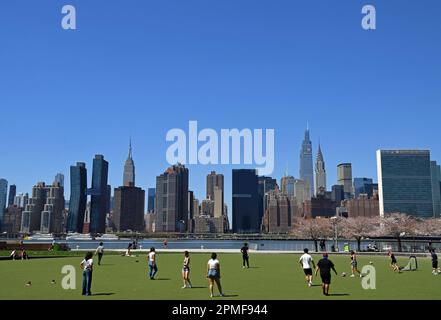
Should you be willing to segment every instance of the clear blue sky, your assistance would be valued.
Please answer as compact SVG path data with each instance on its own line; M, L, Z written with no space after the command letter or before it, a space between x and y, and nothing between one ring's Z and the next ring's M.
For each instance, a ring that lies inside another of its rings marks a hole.
M37 181L51 182L57 172L64 172L69 186L69 165L83 160L91 170L94 155L101 152L110 162L110 182L113 187L120 185L130 135L133 139L138 183L143 188L155 186L155 177L167 168L165 135L170 128L187 128L189 120L198 120L200 127L221 128L274 128L276 137L276 167L274 176L280 179L288 162L289 173L298 176L299 150L306 122L310 124L315 153L320 138L328 172L328 187L335 183L337 163L353 162L354 176L376 177L375 150L381 148L430 148L433 159L441 160L440 126L441 76L441 2L437 0L364 1L222 0L110 1L94 0L32 1L16 0L0 2L0 135L1 139L0 176L17 185L19 192L29 192ZM231 204L231 166L190 166L190 185L200 199L205 193L205 176L212 168L226 175L226 203ZM61 7L66 4L76 5L78 31L61 30ZM364 31L361 27L361 7L373 3L377 9L377 31Z

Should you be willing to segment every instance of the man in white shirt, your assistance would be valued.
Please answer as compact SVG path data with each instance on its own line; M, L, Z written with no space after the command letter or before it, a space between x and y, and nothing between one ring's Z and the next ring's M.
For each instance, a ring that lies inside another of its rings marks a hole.
M158 271L158 269L156 261L156 255L155 248L151 248L149 255L148 254L150 272L149 275L151 280L154 280L154 278L156 274Z
M306 249L304 249L304 253L300 258L299 262L305 274L307 283L310 288L312 286L313 274L313 269L315 269L315 264L311 255L309 255L309 251L306 247Z
M100 267L102 259L104 252L104 246L103 242L100 242L100 243L97 249L96 250L95 255L98 255L98 264Z

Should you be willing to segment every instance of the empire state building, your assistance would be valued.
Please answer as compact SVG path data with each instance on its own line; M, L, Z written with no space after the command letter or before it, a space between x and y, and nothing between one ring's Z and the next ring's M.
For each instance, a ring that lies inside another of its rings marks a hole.
M135 186L135 165L132 156L132 145L130 140L128 159L127 157L124 168L123 185L127 187L131 186Z

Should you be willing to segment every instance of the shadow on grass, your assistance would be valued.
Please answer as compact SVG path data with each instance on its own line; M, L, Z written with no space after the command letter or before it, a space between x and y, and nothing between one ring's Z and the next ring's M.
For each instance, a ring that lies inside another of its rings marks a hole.
M114 293L95 293L97 294L92 294L92 296L111 296L116 294Z
M329 294L329 296L337 296L335 297L340 296L350 296L350 294L344 293L335 293L333 294Z
M156 278L152 281L169 281L172 279L166 278Z

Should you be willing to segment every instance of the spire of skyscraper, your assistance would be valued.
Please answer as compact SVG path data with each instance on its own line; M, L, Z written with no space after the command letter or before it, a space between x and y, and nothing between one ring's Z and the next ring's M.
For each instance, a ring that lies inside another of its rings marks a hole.
M126 186L135 186L135 165L133 160L132 149L132 142L130 138L129 146L129 150L128 157L125 163L124 170L123 185Z
M312 143L310 139L309 123L307 123L307 128L304 135L304 139L302 143L302 146L300 154L300 171L299 173L300 179L304 181L309 184L310 194L314 194L314 181L313 166L312 147Z
M320 142L319 141L318 151L316 160L315 173L315 192L316 196L321 190L326 191L326 172L324 159L321 148Z

